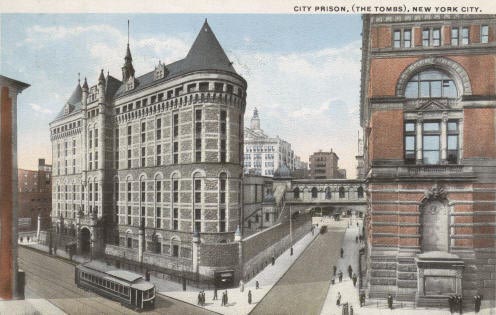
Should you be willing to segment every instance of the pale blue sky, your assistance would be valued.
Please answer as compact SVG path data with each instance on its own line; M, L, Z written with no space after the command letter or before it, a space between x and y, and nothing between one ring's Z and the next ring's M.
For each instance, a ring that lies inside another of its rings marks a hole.
M131 20L131 37L130 44L137 76L151 71L159 59L168 63L185 57L205 18L206 18L235 68L248 81L248 94L245 120L248 124L254 107L259 108L262 128L270 135L277 135L293 144L294 151L306 162L311 152L333 148L340 157L340 164L348 170L349 178L354 176L359 104L361 20L360 15L306 15L200 14L147 14L137 15L115 14L70 14L63 15L22 14L18 15L1 15L1 42L0 73L32 85L19 96L19 136L18 140L19 168L35 168L39 157L51 158L48 124L62 107L76 86L78 72L87 77L90 85L94 84L101 68L118 78L123 61L127 34L127 19Z

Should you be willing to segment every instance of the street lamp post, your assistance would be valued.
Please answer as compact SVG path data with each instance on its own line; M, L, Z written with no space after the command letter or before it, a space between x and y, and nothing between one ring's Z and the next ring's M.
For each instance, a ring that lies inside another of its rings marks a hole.
M290 223L290 254L292 257L293 253L293 246L292 229L292 216L291 205L289 205L289 209Z

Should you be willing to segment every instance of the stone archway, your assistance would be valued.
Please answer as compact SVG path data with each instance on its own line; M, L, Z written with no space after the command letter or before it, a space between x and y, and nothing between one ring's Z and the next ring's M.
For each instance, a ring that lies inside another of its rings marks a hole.
M80 229L80 239L81 253L82 255L86 255L90 253L91 247L91 233L88 228L84 227Z

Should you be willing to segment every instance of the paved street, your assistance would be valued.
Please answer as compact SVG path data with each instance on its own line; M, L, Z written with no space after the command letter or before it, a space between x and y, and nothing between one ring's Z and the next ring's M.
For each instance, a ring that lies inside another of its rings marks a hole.
M253 310L250 314L303 314L307 315L320 314L321 308L326 298L328 288L332 273L332 266L337 264L339 256L339 252L347 223L347 221L333 222L333 225L328 227L328 232L320 236L312 243L287 272L265 297Z
M71 264L61 259L50 257L30 249L19 247L19 262L20 266L26 273L26 298L36 299L37 298L44 298L68 314L139 314L131 310L122 306L118 303L99 296L91 292L87 292L76 287L74 283L74 265ZM156 307L154 311L139 313L142 314L176 314L180 315L189 314L216 314L183 302L159 295L156 300Z

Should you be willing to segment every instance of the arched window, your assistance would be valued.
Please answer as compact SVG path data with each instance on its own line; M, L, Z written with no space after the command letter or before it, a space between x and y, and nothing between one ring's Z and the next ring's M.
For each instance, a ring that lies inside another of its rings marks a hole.
M297 187L293 190L294 194L294 199L299 199L300 197L300 191L298 187Z
M325 192L325 199L331 199L331 192L330 187L326 187Z
M420 72L413 76L406 85L405 92L405 97L410 99L423 98L456 98L458 94L456 86L452 78L444 72L436 69L429 69Z
M227 181L227 177L226 173L221 173L219 176L219 211L218 215L219 221L219 232L225 232L226 230L226 201Z
M312 198L317 198L318 196L318 191L316 187L313 187L311 191L311 194Z
M339 198L345 198L345 190L343 186L342 185L339 189Z
M358 198L363 198L364 196L364 191L362 186L360 186L359 188L358 186L357 192Z

